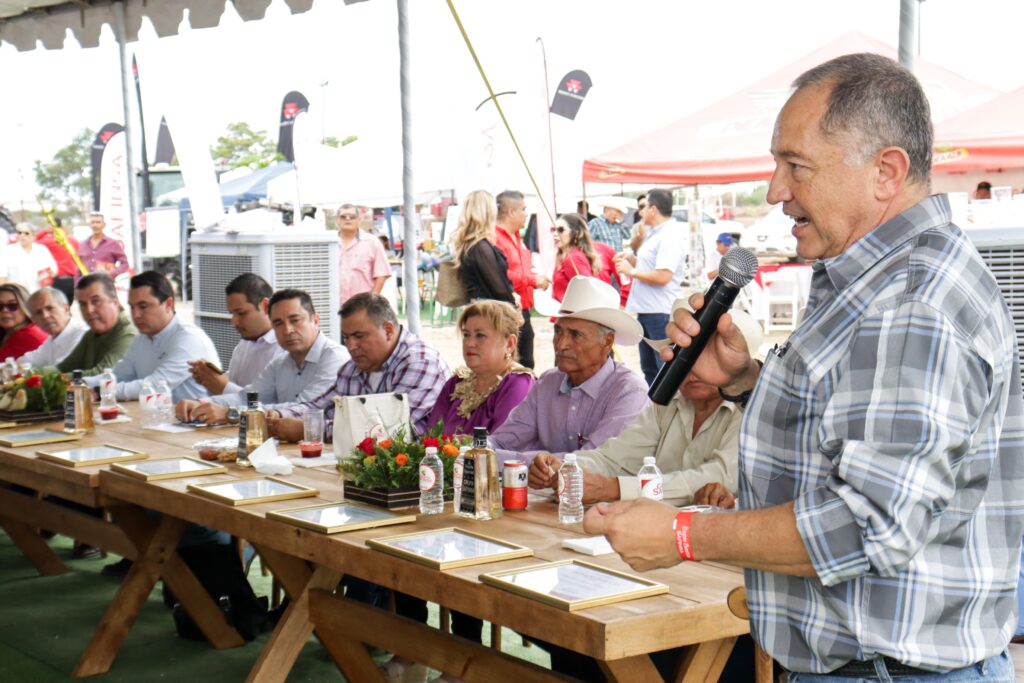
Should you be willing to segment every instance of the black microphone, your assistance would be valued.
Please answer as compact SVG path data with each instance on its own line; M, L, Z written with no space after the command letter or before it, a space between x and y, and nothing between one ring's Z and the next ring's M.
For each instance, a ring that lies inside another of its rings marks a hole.
M708 340L716 330L720 317L729 310L740 290L756 276L758 265L757 258L751 251L738 247L733 247L722 257L718 276L704 295L704 306L693 314L700 327L700 332L693 338L689 347L683 348L672 344L673 358L662 366L651 386L648 395L653 402L663 406L669 404L704 349Z

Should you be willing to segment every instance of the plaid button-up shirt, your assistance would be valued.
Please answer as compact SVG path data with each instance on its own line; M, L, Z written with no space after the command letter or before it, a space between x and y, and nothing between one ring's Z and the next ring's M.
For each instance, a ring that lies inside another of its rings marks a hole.
M629 238L630 234L630 228L622 221L612 224L603 216L597 216L589 222L588 228L594 240L611 246L617 253L622 251L624 240Z
M1015 595L1024 513L1024 408L1013 324L996 282L967 238L951 223L947 197L935 195L881 225L837 257L815 264L809 305L804 320L786 344L769 355L746 412L740 439L740 497L742 508L755 509L795 501L796 525L819 578L808 579L748 569L746 583L753 633L766 651L792 671L828 672L851 660L886 655L915 666L944 672L1003 652L1017 624Z
M427 418L434 406L441 388L451 374L450 368L436 350L408 331L402 330L397 345L378 372L383 373L378 384L372 385L371 373L360 370L353 361L346 362L339 370L335 384L319 396L307 402L290 404L277 407L282 416L301 418L305 407L323 408L325 417L325 436L328 441L333 436L334 396L354 396L392 392L407 394L409 398L410 420L416 436L422 435L430 425L426 424Z

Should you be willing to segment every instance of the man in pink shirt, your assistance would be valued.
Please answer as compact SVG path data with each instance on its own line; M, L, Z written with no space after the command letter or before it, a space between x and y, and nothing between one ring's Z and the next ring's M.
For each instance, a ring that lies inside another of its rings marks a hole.
M344 204L339 209L336 219L340 237L339 262L340 304L343 305L348 299L357 294L370 291L376 294L380 294L386 280L391 274L391 269L381 242L373 235L360 230L360 218L358 208L350 204Z

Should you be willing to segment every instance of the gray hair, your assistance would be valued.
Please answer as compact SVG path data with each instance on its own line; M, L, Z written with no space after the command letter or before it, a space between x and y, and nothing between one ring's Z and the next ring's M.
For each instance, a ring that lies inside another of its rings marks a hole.
M27 222L20 222L15 225L15 230L22 229L26 229L30 231L34 236L38 231L37 226Z
M820 125L822 133L827 136L845 133L850 135L853 147L845 160L849 164L860 164L885 147L898 147L907 152L910 160L908 179L914 182L930 185L933 133L929 103L919 82L911 72L891 59L870 53L860 53L841 56L810 69L797 78L792 85L798 90L819 85L831 85L827 108Z
M615 331L611 328L606 326L599 323L594 323L597 325L599 336L604 336L610 334L614 335Z
M67 306L69 303L64 293L58 289L48 286L40 289L33 293L29 298L28 302L30 307L31 307L33 301L44 295L49 295L57 304Z

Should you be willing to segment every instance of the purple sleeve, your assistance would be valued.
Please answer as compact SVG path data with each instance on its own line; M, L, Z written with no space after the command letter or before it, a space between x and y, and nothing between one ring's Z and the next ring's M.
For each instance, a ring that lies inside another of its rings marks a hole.
M446 381L441 390L434 405L427 418L426 423L427 430L436 425L438 421L447 417L450 411L452 404L450 397L455 385L459 380L458 376L453 376ZM450 431L446 425L446 433Z
M507 376L502 382L495 393L496 400L494 405L493 418L493 431L505 423L513 409L524 401L527 395L534 384L535 379L532 375L523 373L515 373Z

